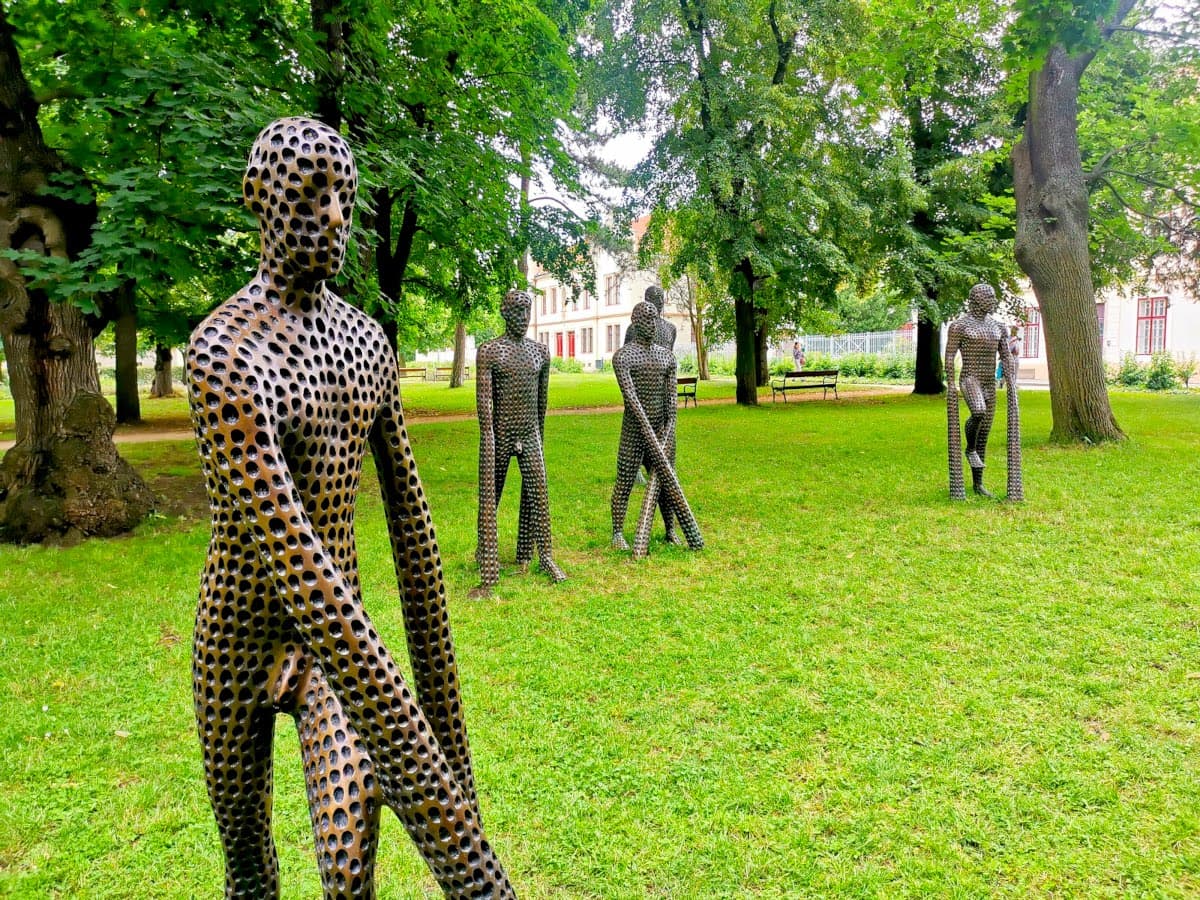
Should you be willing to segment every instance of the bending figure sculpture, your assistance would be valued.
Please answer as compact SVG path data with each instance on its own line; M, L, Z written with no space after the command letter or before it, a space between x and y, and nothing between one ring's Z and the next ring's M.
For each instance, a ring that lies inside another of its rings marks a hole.
M1017 366L1010 349L1004 326L990 315L997 307L995 291L987 283L973 286L969 293L967 310L949 325L945 354L945 368L948 383L947 402L950 495L952 499L965 499L962 459L964 454L959 426L959 389L971 413L965 425L966 444L965 455L972 472L973 491L988 498L993 496L983 485L987 443L995 413L997 389L995 375L998 355L1007 388L1007 500L1023 501L1020 444L1019 411L1016 381ZM955 384L955 357L961 355L962 367L957 388Z
M448 898L516 896L482 831L466 734L438 546L403 420L395 359L379 325L326 288L344 261L357 182L355 163L344 140L322 122L287 117L264 128L252 148L244 181L244 200L261 222L261 258L254 278L195 329L188 348L189 401L211 505L212 538L202 578L194 638L194 699L207 783L226 859L226 898L279 897L277 857L271 836L272 738L277 713L293 716L299 735L324 898L374 898L373 875L381 805L400 817ZM387 517L415 685L415 698L363 606L356 559L354 505L368 445L375 459Z
M703 538L678 481L674 468L676 409L676 362L670 351L653 343L659 316L653 304L643 301L633 308L631 329L635 338L613 354L612 365L625 402L617 463L617 476L611 500L613 547L620 549L629 549L623 533L629 498L638 472L644 464L650 473L635 535L633 556L646 556L650 528L660 493L665 496L690 548L696 550L703 548Z
M505 334L481 345L477 352L477 411L480 433L479 470L479 497L476 556L484 592L499 582L499 559L496 515L512 457L516 456L521 479L516 561L525 571L537 548L540 568L558 583L567 577L552 558L548 493L543 450L550 363L549 351L545 346L525 337L532 308L531 294L513 289L503 299L500 312L505 324Z

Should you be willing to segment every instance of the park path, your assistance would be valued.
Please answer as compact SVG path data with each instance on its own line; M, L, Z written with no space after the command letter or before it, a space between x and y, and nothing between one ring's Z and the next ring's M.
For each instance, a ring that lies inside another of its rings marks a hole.
M113 437L117 444L190 440L193 436L192 429L162 428L144 424L133 426L120 426ZM435 423L443 423L476 419L474 411L434 415L406 414L405 421L407 426ZM910 391L911 387L907 385L873 385L862 390L843 391L847 399L865 399ZM548 409L547 416L575 415L589 415L622 412L623 407L619 405L594 407L575 407ZM699 405L733 405L734 398L699 400ZM790 403L819 401L823 398L814 394L791 399ZM0 454L13 447L14 441L0 441Z

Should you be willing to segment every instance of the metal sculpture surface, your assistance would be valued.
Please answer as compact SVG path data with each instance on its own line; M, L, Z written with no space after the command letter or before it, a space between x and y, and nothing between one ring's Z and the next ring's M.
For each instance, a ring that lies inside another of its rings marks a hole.
M950 324L945 352L945 367L948 383L947 398L950 495L952 499L965 499L962 459L964 453L959 426L959 390L971 413L965 425L966 444L965 455L971 470L974 493L988 497L994 496L983 487L987 443L995 414L997 389L995 375L998 357L1007 388L1007 500L1023 501L1020 444L1019 411L1016 382L1017 368L1003 324L990 316L997 306L995 292L989 285L981 284L970 289L966 312ZM961 355L962 367L957 388L954 376L955 357Z
M399 816L448 897L515 896L481 829L438 548L403 421L395 359L378 324L328 291L324 281L340 271L347 244L358 176L349 148L338 134L319 122L291 117L274 122L261 132L252 149L243 184L245 202L261 221L261 259L254 278L195 329L188 350L189 399L212 511L212 538L202 579L194 640L194 699L208 788L224 849L227 898L276 898L279 894L277 859L270 832L273 730L277 712L293 716L299 735L321 879L325 898L371 898L380 811L386 805ZM367 446L375 457L387 518L415 683L415 698L362 604L355 547L354 506Z
M672 353L677 333L675 326L665 319L662 315L665 305L665 296L661 287L652 284L644 291L644 301L653 304L658 314L653 341L655 345L664 347ZM682 543L675 529L674 519L669 500L660 493L658 500L666 532L667 541L674 544ZM625 331L625 345L631 343L635 337L635 330L632 324ZM639 468L635 480L635 484L645 486L647 482ZM669 457L673 467L675 464L675 446L673 440L669 448Z
M660 286L651 285L644 291L644 301L650 303L655 307L658 317L655 328L653 343L664 347L672 353L677 335L677 328L662 316L665 306L665 294ZM631 343L634 339L635 330L632 326L626 329L625 344Z
M479 470L479 498L476 559L480 569L482 587L486 590L499 582L499 558L496 515L512 457L516 457L521 479L516 561L525 570L537 549L540 568L558 583L567 577L552 558L548 494L543 448L550 364L549 350L543 345L525 337L532 308L531 294L513 289L503 299L500 312L505 323L505 334L481 345L476 353L477 413L480 431Z
M624 399L624 410L617 463L617 476L611 500L613 546L619 549L630 549L623 533L629 498L638 472L644 464L650 472L636 531L633 552L634 557L646 556L650 528L660 493L665 496L690 549L703 548L703 538L678 481L674 467L677 392L674 355L654 341L659 314L651 303L642 301L633 309L631 329L635 339L615 352L612 360L613 368Z

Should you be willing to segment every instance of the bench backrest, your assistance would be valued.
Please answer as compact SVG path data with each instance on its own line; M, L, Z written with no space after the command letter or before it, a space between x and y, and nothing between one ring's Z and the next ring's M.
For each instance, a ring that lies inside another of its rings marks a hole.
M813 377L827 377L839 375L840 370L836 369L823 369L821 370L808 370L794 371L787 373L785 377L790 378Z
M677 378L677 385L693 385L697 384L697 376L684 376Z

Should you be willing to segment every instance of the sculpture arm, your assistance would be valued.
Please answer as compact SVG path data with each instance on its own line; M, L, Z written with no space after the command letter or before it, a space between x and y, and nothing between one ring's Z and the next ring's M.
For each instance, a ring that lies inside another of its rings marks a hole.
M947 393L948 397L956 395L958 390L955 375L955 360L961 345L961 333L953 322L948 330L944 361L944 369L947 381Z
M421 707L457 781L473 808L477 808L466 730L462 718L460 690L439 549L404 423L398 382L393 372L389 372L382 402L370 434L371 449L375 459L399 588L416 693Z
M669 448L674 439L677 420L677 378L676 369L673 364L668 370L664 386L664 400L665 412L662 444L664 448Z
M548 387L550 375L550 360L548 351L543 351L541 360L542 364L539 373L537 408L539 435L544 446L544 425L548 404Z
M497 528L496 465L496 446L493 399L493 361L490 351L484 346L476 356L476 399L479 428L478 499L476 563L480 566L482 583L487 587L498 581L499 566Z

